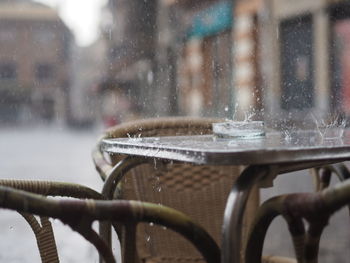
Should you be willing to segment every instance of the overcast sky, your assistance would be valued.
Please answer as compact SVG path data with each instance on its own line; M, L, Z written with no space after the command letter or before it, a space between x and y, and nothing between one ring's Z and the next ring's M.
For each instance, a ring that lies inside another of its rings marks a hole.
M57 8L60 16L71 29L75 35L78 45L85 46L90 44L97 39L98 33L100 14L101 9L107 0L35 0L35 1L43 3L53 7Z

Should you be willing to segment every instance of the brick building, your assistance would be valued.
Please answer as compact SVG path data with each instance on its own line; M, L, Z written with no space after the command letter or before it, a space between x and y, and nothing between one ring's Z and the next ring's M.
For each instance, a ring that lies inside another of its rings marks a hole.
M191 115L200 115L232 118L235 111L244 112L250 110L258 111L262 109L261 88L259 61L259 44L260 38L258 32L259 23L258 15L262 8L262 0L253 0L235 1L235 10L231 1L208 0L204 1L167 1L170 10L175 14L176 23L181 30L176 33L178 42L177 47L171 41L170 45L178 56L177 63L177 102L180 113Z
M73 36L60 19L55 11L48 7L28 1L0 1L0 120L13 122L22 120L27 121L41 120L52 121L56 119L64 120L69 109L67 105L67 97L70 79L69 75L70 55L69 47Z

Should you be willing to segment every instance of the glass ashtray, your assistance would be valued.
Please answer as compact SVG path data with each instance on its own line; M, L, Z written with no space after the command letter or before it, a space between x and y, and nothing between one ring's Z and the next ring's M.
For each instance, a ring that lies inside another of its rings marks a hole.
M215 123L212 124L213 132L214 135L219 138L232 138L249 139L260 138L265 137L265 133L264 122L262 121L227 121L229 122Z

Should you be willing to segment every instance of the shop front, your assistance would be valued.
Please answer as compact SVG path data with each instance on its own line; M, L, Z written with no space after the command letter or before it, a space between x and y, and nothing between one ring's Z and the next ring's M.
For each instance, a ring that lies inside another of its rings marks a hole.
M232 103L232 39L231 35L232 21L232 7L231 3L226 1L213 4L195 13L192 20L190 28L188 28L181 61L181 66L179 68L180 98L179 96L180 111L185 114L198 116L201 115L226 117L228 110Z

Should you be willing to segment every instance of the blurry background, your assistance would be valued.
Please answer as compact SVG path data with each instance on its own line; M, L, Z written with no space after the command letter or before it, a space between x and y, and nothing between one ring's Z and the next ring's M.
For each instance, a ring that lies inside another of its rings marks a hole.
M340 0L238 0L235 12L230 0L35 0L0 0L0 178L43 179L76 182L100 190L101 184L92 164L90 153L99 135L106 127L137 118L176 115L207 116L241 119L250 114L257 119L263 119L273 128L284 126L300 127L332 113L348 116L350 109L350 2ZM26 225L14 213L2 214L2 226L0 244L0 261L13 262L34 262L39 258ZM63 254L62 263L96 259L96 254L68 230L58 225L62 229L58 237L69 239L58 243ZM328 231L332 234L323 246L324 262L346 259L349 255L347 232L335 227ZM301 173L296 177L285 175L276 180L277 187L263 191L263 200L273 194L291 191L310 191L312 184L309 177ZM267 252L292 255L290 241L283 237L285 227L277 222L267 245ZM13 250L8 246L17 242L20 246ZM346 224L344 215L339 222Z
M296 4L285 0L260 0L238 1L234 15L231 1L217 0L192 1L188 0L129 1L107 0L73 1L55 0L19 0L11 1L1 0L0 27L0 120L2 125L21 125L56 124L76 128L86 128L100 125L108 126L139 117L169 115L200 115L232 118L234 113L238 117L249 111L254 111L258 118L297 121L301 121L311 113L322 116L332 111L349 112L350 81L348 81L350 40L349 4L345 1L300 1Z

